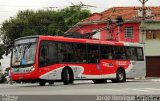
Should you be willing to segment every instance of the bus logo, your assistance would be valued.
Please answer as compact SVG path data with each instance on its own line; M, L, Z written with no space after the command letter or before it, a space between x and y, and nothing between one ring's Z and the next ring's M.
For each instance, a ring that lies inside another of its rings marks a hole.
M100 70L100 66L101 65L97 64L97 69Z
M109 63L103 62L103 66L108 67L113 67L113 63L111 62Z

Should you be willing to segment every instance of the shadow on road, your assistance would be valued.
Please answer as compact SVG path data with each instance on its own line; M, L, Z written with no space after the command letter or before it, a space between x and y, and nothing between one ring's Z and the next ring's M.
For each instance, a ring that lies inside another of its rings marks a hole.
M45 86L39 86L39 84L38 83L30 84L32 83L18 84L19 85L13 84L20 87L67 87L81 85L99 85L114 84L118 84L116 83L113 83L109 80L107 80L107 83L99 83L95 84L91 81L85 81L81 80L83 81L75 81L75 83L73 84L67 85L63 85L63 83L61 82L55 82L55 84L49 85L47 82ZM126 82L122 83L118 83L119 84L127 84L135 82L147 82L149 81L141 80L127 80Z

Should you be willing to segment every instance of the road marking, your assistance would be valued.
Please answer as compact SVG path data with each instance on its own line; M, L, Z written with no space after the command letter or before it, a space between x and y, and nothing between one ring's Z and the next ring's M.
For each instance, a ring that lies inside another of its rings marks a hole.
M158 91L156 90L160 91L160 89L154 88L144 88L146 89L151 90L155 90Z
M131 90L144 92L155 92L153 91L148 90L138 89L126 88L127 90Z
M123 90L111 89L103 89L101 90L107 90L114 91L123 92L127 92Z

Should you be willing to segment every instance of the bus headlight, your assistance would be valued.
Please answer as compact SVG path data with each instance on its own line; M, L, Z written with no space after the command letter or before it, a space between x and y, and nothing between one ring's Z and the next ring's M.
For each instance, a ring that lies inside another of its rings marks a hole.
M35 70L35 67L33 65L30 69L30 73L31 72Z

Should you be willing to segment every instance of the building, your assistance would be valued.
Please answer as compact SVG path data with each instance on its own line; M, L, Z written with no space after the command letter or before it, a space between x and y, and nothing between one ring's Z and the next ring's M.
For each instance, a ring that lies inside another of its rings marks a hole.
M145 45L146 62L147 66L147 76L150 77L160 77L160 51L160 7L146 7L145 12L146 12L146 16L145 23L142 22L142 16L143 18L141 7L114 7L100 13L93 13L92 15L78 23L67 31L68 32L78 32L82 34L83 34L97 30L102 30L95 34L92 38L103 40L111 40L131 42L137 42L144 43ZM119 16L123 17L124 22L122 27L117 27L116 22L117 22L116 18ZM109 22L109 19L111 19L112 23Z

